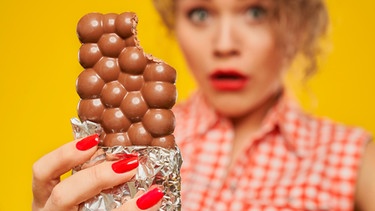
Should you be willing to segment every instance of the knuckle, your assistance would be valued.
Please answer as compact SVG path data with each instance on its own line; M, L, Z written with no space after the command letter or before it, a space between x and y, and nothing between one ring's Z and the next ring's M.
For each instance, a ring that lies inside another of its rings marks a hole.
M41 167L40 162L36 161L38 162L35 162L32 166L32 176L34 180L43 180L43 179L45 176L43 172L44 172L42 166Z
M90 178L95 181L101 181L103 179L102 176L101 172L98 168L92 167L94 168L90 168L89 174L89 178Z
M87 179L89 179L92 185L93 184L97 184L97 190L99 191L105 188L106 186L107 180L105 176L103 175L103 171L101 169L94 166L95 167L89 168L88 177Z
M65 202L64 197L65 193L62 192L61 189L56 186L53 190L51 194L49 199L50 203L53 207L64 207L66 203Z

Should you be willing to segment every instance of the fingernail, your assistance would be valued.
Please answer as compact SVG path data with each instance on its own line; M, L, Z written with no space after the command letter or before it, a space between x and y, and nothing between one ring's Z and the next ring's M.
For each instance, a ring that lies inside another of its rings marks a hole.
M98 134L94 134L86 137L76 143L76 148L79 150L84 151L89 149L97 145L98 145L99 141L99 136Z
M138 167L138 158L136 157L129 157L131 158L124 159L116 162L112 164L112 168L114 172L119 173L124 173L134 169L137 167Z
M160 188L155 188L151 190L150 190L141 196L136 202L138 208L143 209L147 209L153 206L159 202L163 197L164 195Z

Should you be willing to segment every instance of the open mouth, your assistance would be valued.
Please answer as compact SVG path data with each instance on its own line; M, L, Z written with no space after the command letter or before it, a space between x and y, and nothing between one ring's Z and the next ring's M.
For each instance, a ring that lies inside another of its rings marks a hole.
M224 91L237 91L242 89L246 86L248 79L248 77L242 74L238 71L229 70L225 71L221 70L219 70L214 72L214 73L210 75L210 80L212 85L214 89Z

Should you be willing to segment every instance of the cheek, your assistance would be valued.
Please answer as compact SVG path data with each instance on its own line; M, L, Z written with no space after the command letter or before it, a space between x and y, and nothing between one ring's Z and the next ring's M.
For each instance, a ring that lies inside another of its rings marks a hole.
M253 73L258 82L257 84L258 88L264 90L268 90L271 92L278 90L283 83L283 74L286 68L285 57L282 48L280 48L278 40L276 36L268 30L254 32L252 35L255 35L248 41L247 49L252 49L246 52L250 53L246 56L249 58L253 58L251 66L252 66Z
M265 42L266 44L266 48L265 48L268 52L270 60L269 62L273 69L276 69L277 73L282 74L288 67L289 63L287 62L289 57L288 56L285 47L285 43L283 43L283 42L280 37L279 37L274 33L270 34L268 38Z
M191 52L193 47L190 44L190 42L192 42L187 35L190 34L189 30L185 27L184 26L183 22L179 21L181 22L176 22L176 37L180 48L185 57L185 58L189 57L190 52Z
M188 59L193 56L192 52L194 51L194 46L193 46L190 44L191 40L187 35L186 37L186 33L181 32L177 34L177 40L180 48L186 59L190 60L192 59Z
M273 60L278 53L275 51L278 51L278 49L276 45L276 42L272 34L268 33L259 33L259 35L254 37L251 41L250 45L253 46L253 54L258 55L258 56L264 58L259 60Z
M275 77L280 76L286 67L285 58L286 58L285 54L283 50L279 45L276 38L273 34L269 33L265 33L261 36L257 36L257 39L254 39L253 47L254 46L253 52L254 56L258 56L258 65L263 66L265 74L271 74Z
M180 27L176 28L176 34L179 45L182 52L184 56L186 62L194 76L198 79L201 74L199 73L202 73L204 68L204 64L207 60L206 55L207 55L204 51L201 43L198 42L201 40L193 35L198 34L184 27L183 28L181 24Z

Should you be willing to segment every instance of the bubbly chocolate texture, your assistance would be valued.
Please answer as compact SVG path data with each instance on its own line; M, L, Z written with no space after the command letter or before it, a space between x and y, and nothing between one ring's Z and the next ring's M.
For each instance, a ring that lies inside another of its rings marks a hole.
M175 105L177 93L175 85L176 77L175 69L163 62L154 58L150 55L145 54L137 39L137 33L136 28L138 21L136 14L131 12L125 12L120 14L111 13L107 14L95 13L89 13L80 19L77 26L77 34L82 45L79 50L79 62L84 69L79 75L76 82L76 90L80 98L77 110L81 121L90 121L100 124L104 130L101 136L101 145L106 146L120 145L125 146L135 145L150 146L158 146L170 149L175 147L175 139L173 134L175 126L175 118L171 109Z

